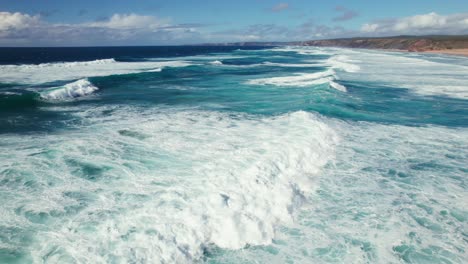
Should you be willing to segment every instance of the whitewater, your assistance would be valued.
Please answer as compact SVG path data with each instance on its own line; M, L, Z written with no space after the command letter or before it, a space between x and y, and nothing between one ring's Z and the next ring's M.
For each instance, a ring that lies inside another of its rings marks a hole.
M195 51L189 47L126 48L124 57L117 52L112 56L81 60L79 47L74 49L75 58L10 61L0 65L0 248L0 263L464 263L468 256L467 232L468 122L468 64L463 57L334 48L292 47L207 47Z

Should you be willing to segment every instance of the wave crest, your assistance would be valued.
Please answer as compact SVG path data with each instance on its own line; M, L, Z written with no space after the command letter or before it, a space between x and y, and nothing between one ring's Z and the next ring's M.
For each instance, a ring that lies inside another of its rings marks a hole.
M69 100L74 98L88 95L98 90L98 87L95 86L90 82L86 79L80 79L80 80L67 84L63 86L50 89L40 93L41 98L47 100Z
M114 59L112 58L110 59L101 59L90 61L86 61L66 62L44 63L38 64L31 64L21 65L22 67L27 68L35 68L50 67L54 67L63 68L63 67L67 68L79 66L97 65L110 64L118 62ZM9 67L7 66L13 67L17 67L17 65L6 65L3 67Z
M223 65L222 61L219 60L216 60L209 63L212 65Z
M342 85L335 82L337 78L334 69L330 69L322 72L310 73L302 73L292 76L288 76L267 78L263 78L251 80L247 81L247 84L254 85L270 85L279 86L298 87L302 87L318 85L328 83L330 87L343 92L347 91L345 86Z

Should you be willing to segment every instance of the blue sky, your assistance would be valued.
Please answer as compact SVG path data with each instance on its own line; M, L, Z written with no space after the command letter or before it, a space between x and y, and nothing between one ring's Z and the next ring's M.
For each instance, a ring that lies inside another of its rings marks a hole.
M395 0L391 1L337 0L333 1L299 0L272 1L268 0L232 1L213 0L193 1L174 0L170 1L144 0L83 0L79 1L49 0L0 0L0 46L76 46L99 45L159 45L210 42L261 41L281 41L317 39L356 36L377 36L407 34L468 34L468 3L464 0Z

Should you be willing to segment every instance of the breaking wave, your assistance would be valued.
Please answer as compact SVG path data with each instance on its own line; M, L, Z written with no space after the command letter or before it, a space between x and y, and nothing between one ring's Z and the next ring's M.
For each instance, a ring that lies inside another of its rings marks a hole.
M38 232L30 252L34 260L82 262L102 261L133 262L139 259L154 263L183 263L199 260L209 248L239 249L249 245L266 245L271 243L278 225L290 225L305 196L315 189L314 179L324 165L333 159L337 136L319 116L301 111L276 117L262 118L214 112L182 111L137 111L127 108L113 113L118 119L108 122L104 119L86 115L81 116L89 123L77 133L66 133L48 137L23 138L32 148L9 151L9 158L0 156L0 165L3 166L31 152L37 153L28 167L14 167L11 176L33 169L37 176L31 179L32 184L54 179L53 186L31 192L27 189L9 186L21 192L8 204L18 208L1 217L8 219L17 214L23 215L33 223L39 219L51 229ZM0 139L0 143L20 139L9 136ZM34 199L35 203L22 203L25 198ZM50 163L50 155L54 155L54 161ZM20 179L17 184L24 184Z
M330 87L343 92L346 92L346 87L342 85L335 82L336 78L335 70L329 69L323 72L309 73L302 73L291 76L265 78L250 80L246 84L255 85L268 85L281 86L300 87L313 86L328 83Z
M154 71L167 67L185 67L193 64L191 62L175 60L169 61L152 61L130 62L122 62L111 59L98 60L85 62L74 62L52 63L48 63L36 65L0 65L0 79L5 83L32 84L37 84L58 81L63 81L93 77L127 74Z
M223 65L222 61L218 60L216 60L211 62L210 63L210 64L215 65Z
M63 86L49 89L40 93L40 97L43 99L52 101L61 100L67 100L88 95L98 90L99 89L86 79L81 79L74 82L67 84Z

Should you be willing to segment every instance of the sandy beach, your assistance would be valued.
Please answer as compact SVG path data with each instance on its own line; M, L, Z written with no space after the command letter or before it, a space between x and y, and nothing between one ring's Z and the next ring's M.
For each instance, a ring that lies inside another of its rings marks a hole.
M468 56L468 49L448 49L444 50L435 50L425 51L423 52L430 53L435 53L446 54L455 55Z

